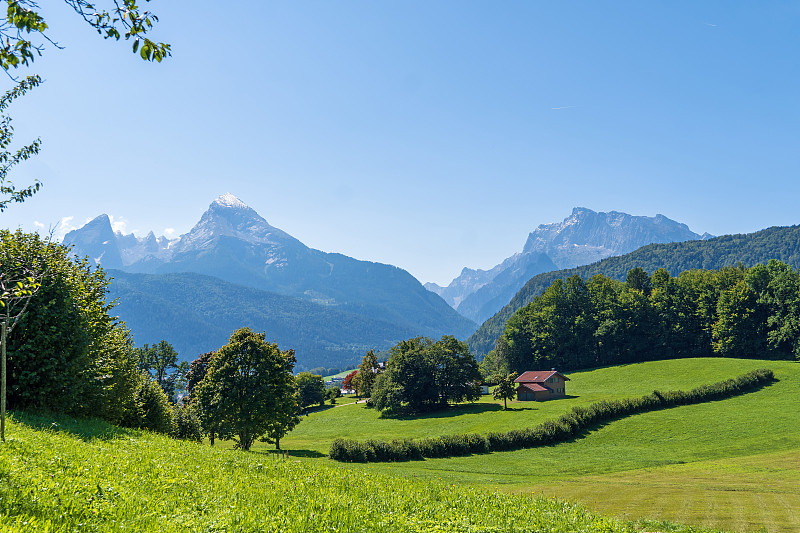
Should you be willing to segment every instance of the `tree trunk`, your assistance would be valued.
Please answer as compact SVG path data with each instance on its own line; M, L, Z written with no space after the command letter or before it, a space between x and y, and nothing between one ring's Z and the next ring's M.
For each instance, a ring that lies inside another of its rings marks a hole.
M211 431L209 434L210 445L213 447L215 442L215 432Z
M7 328L8 324L6 319L2 321L1 346L1 351L0 374L3 374L0 378L0 440L5 443L5 430L6 408L6 397L7 393L6 382L6 354Z
M507 410L507 400L504 396L504 410Z
M277 437L275 439L276 450L280 450L280 439L281 438Z

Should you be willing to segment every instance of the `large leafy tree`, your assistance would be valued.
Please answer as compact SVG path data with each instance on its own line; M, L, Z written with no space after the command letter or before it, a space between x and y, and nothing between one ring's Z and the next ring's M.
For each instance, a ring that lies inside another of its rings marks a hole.
M293 350L281 351L276 345L265 342L265 333L257 333L247 328L241 328L233 333L228 343L217 351L210 361L207 373L194 391L201 408L201 416L205 430L214 430L221 439L233 439L239 448L248 451L256 439L266 437L277 428L286 428L286 411L297 405L297 388L292 372L295 360Z
M149 11L143 10L136 0L99 0L95 3L84 0L62 0L70 8L90 26L105 38L118 40L123 39L131 42L132 50L145 60L160 62L171 54L170 44L153 41L147 36L159 18ZM7 7L4 17L0 17L0 67L7 71L12 68L31 65L36 57L40 56L48 43L54 46L60 46L48 36L49 27L36 0L4 0Z
M480 376L477 363L465 344L450 336L444 336L440 341L434 342L431 338L419 337L402 341L390 349L390 355L386 365L386 371L378 376L373 387L372 400L376 408L381 410L398 411L404 409L413 412L420 412L446 406L450 402L456 402L477 399Z
M457 403L465 401L476 401L480 396L480 389L479 384L481 378L477 362L465 343L458 340L452 336L445 336L430 346L429 355L435 366L435 380L438 391L440 405L445 408L449 402Z
M197 357L194 361L191 362L185 375L186 383L187 403L191 401L195 396L195 392L196 388L205 377L215 352L206 352Z
M199 356L189 364L188 369L185 374L185 385L186 395L183 400L184 407L191 407L193 413L198 419L198 421L203 419L203 407L197 399L197 388L207 374L215 352L206 352ZM211 445L215 444L216 432L213 428L205 426L198 422L200 432L207 434ZM207 419L211 417L204 417Z
M108 283L103 270L71 256L67 248L38 235L1 230L0 235L0 276L14 276L16 265L35 265L46 273L41 279L40 286L8 340L8 397L11 408L35 408L53 411L100 416L115 422L120 422L131 407L137 383L136 363L128 330L110 314L113 305L105 300Z

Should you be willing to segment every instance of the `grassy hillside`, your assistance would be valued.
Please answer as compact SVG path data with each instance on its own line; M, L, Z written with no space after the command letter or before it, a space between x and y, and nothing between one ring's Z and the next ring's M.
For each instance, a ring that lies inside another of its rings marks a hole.
M450 409L412 417L382 418L380 413L361 404L318 412L307 417L282 441L289 448L322 454L327 453L331 442L338 437L363 440L368 438L386 440L400 437L416 438L465 433L485 434L491 431L507 431L521 427L532 426L565 413L577 405L587 405L603 399L618 399L643 395L656 390L686 390L737 376L760 367L772 367L773 362L711 358L697 358L625 365L572 373L566 385L567 399L547 402L511 402L509 411L502 411L502 402L485 395L475 404L464 404Z
M628 254L609 258L586 266L544 273L531 278L506 306L485 322L467 341L472 352L479 356L483 356L494 348L496 339L501 335L508 320L515 311L529 303L557 279L565 279L575 274L586 279L598 273L623 282L629 269L640 267L650 273L663 267L674 276L684 271L694 269L716 269L740 263L748 267L774 259L782 261L796 268L800 267L800 226L786 227L774 227L750 234L721 236L710 240L648 245Z
M736 531L800 532L800 496L795 488L800 482L800 364L782 361L732 360L715 358L642 363L570 374L569 399L536 404L511 404L517 411L499 412L486 399L469 409L413 419L380 419L362 406L348 405L310 414L283 443L294 456L285 462L263 448L250 453L175 441L152 434L115 428L106 424L16 413L8 429L9 441L0 447L0 531L332 531L549 532L690 531L667 523L617 521L594 513L626 519L650 518ZM773 368L779 381L756 392L726 400L647 413L609 423L572 442L530 450L392 464L337 464L322 457L327 433L357 437L449 434L470 426L477 431L510 428L545 419L576 404L601 398L633 396L658 389L683 389L732 377L761 366ZM551 497L576 499L593 511ZM322 444L309 445L317 436Z
M454 458L388 464L350 465L355 470L373 473L388 472L405 477L435 479L450 483L577 499L591 508L622 517L650 517L740 531L758 530L800 532L800 497L794 487L800 480L800 403L796 400L800 384L800 364L792 362L709 358L651 362L572 373L567 384L568 399L535 404L515 402L509 406L519 410L504 412L487 399L472 406L413 419L379 419L376 413L356 404L309 415L284 442L285 446L310 456L324 454L326 444L338 435L361 439L434 436L472 431L482 433L532 425L566 411L575 405L601 399L633 396L659 389L685 389L733 377L761 366L774 369L779 382L756 392L730 399L638 415L608 424L575 441L536 449Z
M393 476L295 460L284 461L271 454L246 453L169 440L160 436L116 429L106 424L19 415L8 427L10 439L0 447L0 529L4 531L181 531L382 532L574 532L632 532L644 528L595 515L578 506L547 498L509 495L434 481L412 481Z

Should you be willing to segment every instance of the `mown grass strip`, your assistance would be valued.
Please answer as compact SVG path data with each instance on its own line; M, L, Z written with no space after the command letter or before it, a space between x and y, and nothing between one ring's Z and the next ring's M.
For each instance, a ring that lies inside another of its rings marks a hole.
M393 441L337 439L330 445L329 458L344 462L389 462L451 457L530 448L564 442L597 425L636 414L684 405L689 405L724 399L750 392L776 380L771 369L757 369L732 379L698 387L689 391L654 391L648 395L628 399L596 402L586 407L578 406L556 419L546 421L536 426L503 432L494 432L487 435L471 434L462 434L415 440L407 439L397 439Z

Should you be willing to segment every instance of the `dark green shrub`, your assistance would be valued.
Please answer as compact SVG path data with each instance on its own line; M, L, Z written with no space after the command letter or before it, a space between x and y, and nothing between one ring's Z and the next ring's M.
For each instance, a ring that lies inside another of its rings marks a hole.
M126 421L126 425L133 427L144 429L166 434L171 434L173 430L174 418L172 406L162 388L154 381L147 376L142 375L135 396L135 403L136 409Z
M171 435L174 438L190 440L197 442L202 442L203 438L203 432L199 417L192 405L178 405L174 407L174 423Z

